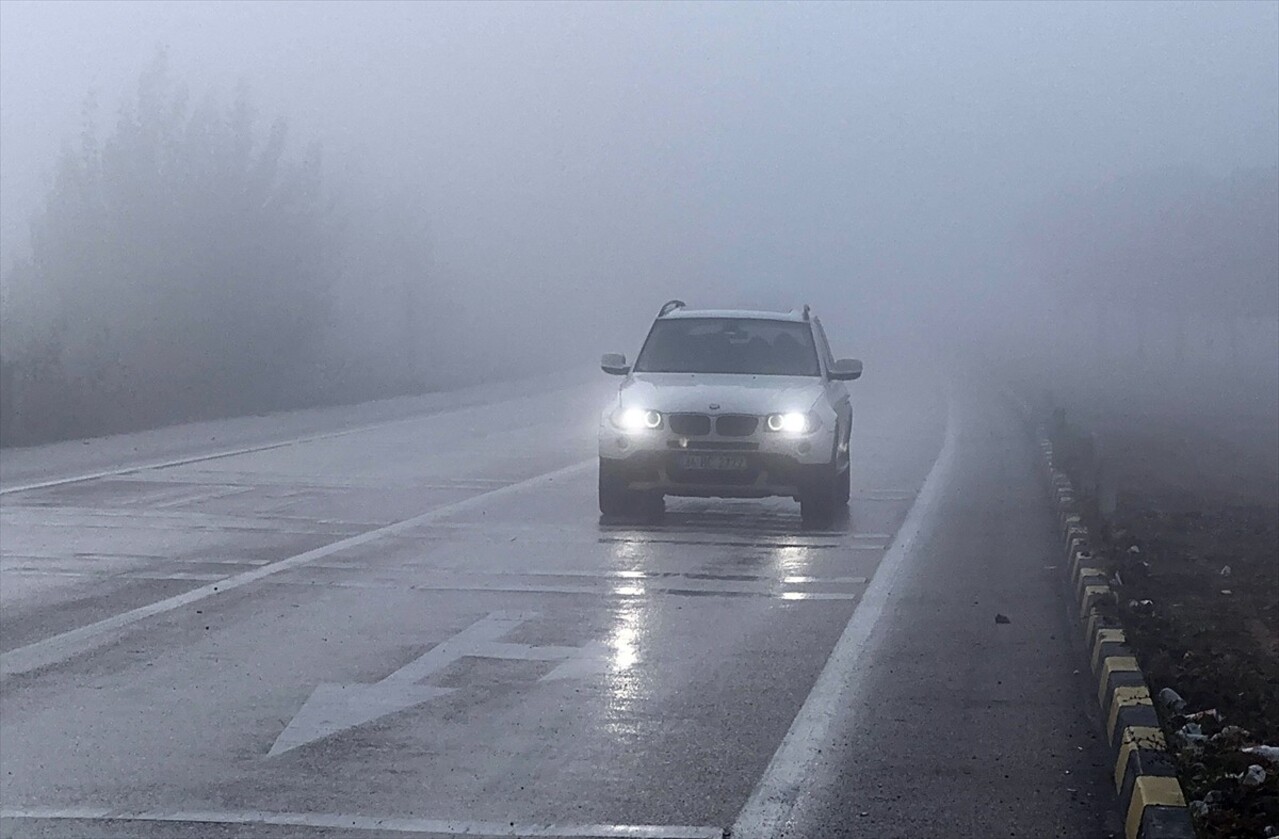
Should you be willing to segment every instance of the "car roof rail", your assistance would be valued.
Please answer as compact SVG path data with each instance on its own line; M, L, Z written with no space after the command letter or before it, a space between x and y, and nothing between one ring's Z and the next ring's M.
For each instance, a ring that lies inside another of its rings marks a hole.
M686 305L683 300L673 299L663 305L659 312L658 317L662 317L678 309L685 308Z
M810 312L811 310L809 304L804 304L802 312L802 317L805 322L808 322L810 319Z

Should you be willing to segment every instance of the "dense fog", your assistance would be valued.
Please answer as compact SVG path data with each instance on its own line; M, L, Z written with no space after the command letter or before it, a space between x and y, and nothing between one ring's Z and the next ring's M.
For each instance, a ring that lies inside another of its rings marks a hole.
M355 399L593 364L604 350L632 353L659 304L675 295L696 306L816 307L842 353L874 360L909 351L981 359L1030 382L1104 380L1120 392L1183 382L1177 393L1268 416L1279 400L1279 3L968 4L26 3L0 3L0 322L6 443L116 430L178 419Z

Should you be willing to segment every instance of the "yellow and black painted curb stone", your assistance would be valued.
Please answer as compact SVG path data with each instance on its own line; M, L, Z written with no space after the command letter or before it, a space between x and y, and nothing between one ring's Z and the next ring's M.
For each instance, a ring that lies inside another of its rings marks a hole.
M1071 480L1054 459L1053 446L1044 426L1033 426L1031 406L1014 393L1008 394L1031 429L1040 453L1038 465L1053 507L1062 544L1072 615L1078 623L1096 690L1104 733L1114 760L1114 779L1124 820L1126 839L1194 839L1194 831L1181 787L1157 717L1148 684L1132 649L1127 644L1125 631L1108 606L1117 596L1105 571L1094 562L1089 531L1079 512Z

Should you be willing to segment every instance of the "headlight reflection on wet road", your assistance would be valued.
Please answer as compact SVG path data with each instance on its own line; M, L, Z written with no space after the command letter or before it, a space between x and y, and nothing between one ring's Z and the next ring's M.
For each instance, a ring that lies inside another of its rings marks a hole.
M640 600L626 600L621 603L616 618L616 623L607 643L614 651L611 663L611 671L616 672L626 671L639 659L638 647L642 632L642 613L646 605Z

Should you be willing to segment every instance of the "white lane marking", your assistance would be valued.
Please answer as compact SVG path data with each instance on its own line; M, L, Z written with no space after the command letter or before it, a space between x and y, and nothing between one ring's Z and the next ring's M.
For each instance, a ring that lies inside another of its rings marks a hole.
M168 468L240 455L260 452L352 434L379 428L393 423L392 422L318 435L303 437L275 443L232 449L163 461L156 461L135 466L122 467L58 479L0 488L0 495L25 492L90 481L102 478L130 475L145 471Z
M788 834L790 817L807 781L811 780L822 749L838 739L834 727L840 711L852 706L850 699L862 671L861 666L872 635L917 544L925 538L934 526L934 511L950 481L958 435L956 408L951 400L943 445L916 499L847 624L804 703L729 832L734 839L771 839Z
M189 504L200 503L236 495L248 493L254 491L257 487L249 486L225 486L203 492L191 493L153 505L156 509L165 509Z
M782 591L769 589L724 586L716 588L642 585L615 585L607 589L596 586L574 585L550 585L489 582L424 584L385 580L337 580L321 581L304 580L272 580L270 584L318 588L386 589L401 591L435 592L440 591L580 595L633 597L653 595L712 597L751 597L778 598L788 600L858 600L860 595L849 592Z
M595 465L596 459L588 460L433 509L417 516L337 541L273 563L249 570L163 600L143 606L55 636L0 654L0 677L17 675L62 662L72 657L107 645L123 635L128 628L142 620L171 611L200 600L241 587L278 573L302 566L332 554L411 529L466 509L481 505L495 498L515 493L583 471Z
M225 573L211 572L191 572L179 571L159 572L137 571L135 572L125 572L114 576L118 579L129 579L155 581L213 581L225 579Z
M203 574L175 570L167 572L134 570L130 571L121 571L114 568L74 570L28 566L3 567L0 573L28 576L58 576L92 578L100 580L119 579L176 580L193 580L198 579L213 580L225 578L226 573L211 573ZM184 564L203 565L224 565L236 567L268 565L271 560L231 559L200 559L176 560ZM64 557L24 557L19 559L33 559L52 562L129 560L134 558L125 556L124 557L76 558L69 560Z
M797 515L793 522L769 528L758 527L750 518L743 516L729 521L708 521L703 525L676 526L663 524L641 530L614 524L601 524L599 542L668 542L694 544L728 545L750 547L825 547L842 546L849 541L873 541L887 542L892 535L829 530L813 532L807 539L799 533L800 524ZM818 543L814 539L829 540Z
M869 580L863 576L813 576L716 573L709 571L620 570L569 568L523 568L518 571L474 568L447 568L431 567L434 576L448 578L454 576L492 578L552 577L621 580L658 580L677 581L690 580L714 584L796 584L800 583L827 584L865 583ZM365 572L375 570L385 573L416 573L422 570L421 564L416 562L393 564L379 562L374 570L367 561L352 560L345 562L318 562L311 565L312 569ZM192 560L192 562L207 562L212 560Z
M162 484L193 487L211 484L246 484L259 491L276 491L284 488L319 492L334 490L452 490L497 488L515 479L491 478L450 478L437 476L425 481L408 476L346 475L339 479L309 473L263 472L248 472L193 468L189 470L159 471L135 479L151 484Z
M418 684L424 679L465 657L537 661L561 661L559 665L542 677L542 681L587 677L607 670L610 652L601 642L592 642L580 647L535 645L498 641L503 637L537 614L531 613L494 612L472 624L374 684L319 684L275 741L267 755L271 757L453 692L453 689Z
M253 811L130 811L120 808L71 807L67 808L0 808L0 819L170 822L177 823L294 826L399 833L415 833L454 836L503 837L536 837L540 839L725 839L722 828L701 826L626 824L527 824L456 819L385 817L339 814Z
M53 529L105 529L109 531L132 531L158 533L172 532L185 533L224 533L229 531L247 533L266 532L297 536L316 536L337 535L326 531L351 531L360 527L382 527L386 522L365 523L325 521L321 519L301 519L284 515L273 515L269 518L215 517L193 514L188 518L174 518L175 513L158 514L141 510L134 515L110 513L87 513L81 518L60 514L62 510L52 510L44 517L36 517L41 508L20 508L24 514L28 514L28 522L13 522L18 509L11 508L0 511L0 521L8 520L7 528L19 523ZM308 528L280 527L280 524L303 524Z
M868 582L868 578L864 576L834 577L825 578L797 575L784 577L781 582L788 585L797 584L852 584L863 585Z
M916 493L911 490L863 490L853 492L852 497L864 500L885 501L896 501L909 500L914 498Z
M426 574L414 566L383 567L362 563L358 565L338 566L318 563L308 569L308 576L290 578L279 582L323 585L345 583L349 578L342 576L348 573L359 574L358 581L399 586L408 589L431 589L463 587L497 587L503 590L564 586L574 590L595 590L582 586L582 580L602 585L640 580L659 589L691 589L710 592L754 593L772 593L784 585L829 585L866 584L867 577L828 577L798 576L768 577L749 575L730 577L673 572L637 572L633 573L547 570L500 571L432 569Z
M792 548L799 549L837 549L847 547L855 549L868 549L868 546L855 546L837 542L818 543L753 541L730 540L710 535L705 538L698 539L690 538L664 538L647 536L625 537L599 537L593 541L602 544L637 545L680 545L718 547L742 547L776 549ZM869 546L875 550L885 546Z
M3 570L3 575L25 576L76 577L96 577L104 579L111 577L112 572L89 572L48 569L50 570L23 568L7 568Z
M501 577L556 577L593 579L613 584L636 579L645 581L644 594L659 595L740 596L773 597L791 600L857 600L859 595L849 592L778 589L778 586L811 585L865 585L868 579L860 576L840 577L789 576L780 579L760 576L745 580L708 578L676 572L644 572L560 571L549 570L513 572L467 572L460 576L480 579L474 581L458 580L450 581L386 577L375 579L272 579L268 584L307 587L410 591L461 591L634 596L627 587L594 587L585 585L526 583L517 580L501 581ZM4 569L3 573L26 577L65 577L116 580L221 580L227 575L213 572L88 570L45 569L27 566ZM371 569L364 563L334 563L316 562L309 566L310 570L353 571L379 571L412 570L412 566ZM268 564L269 560L192 559L189 564L216 564L258 566Z

